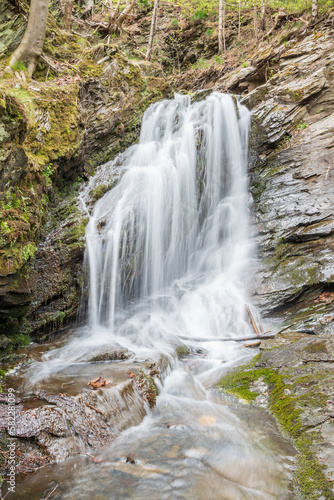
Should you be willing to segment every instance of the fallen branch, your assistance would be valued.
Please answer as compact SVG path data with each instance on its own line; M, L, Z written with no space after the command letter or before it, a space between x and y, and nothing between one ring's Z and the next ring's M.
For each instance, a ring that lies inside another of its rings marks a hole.
M101 64L109 60L110 58L110 56L108 55L104 57L97 62L97 64Z
M260 345L262 341L258 341L250 344L244 344L244 347L255 348L253 347L258 347Z
M303 359L303 364L305 364L313 362L321 362L334 363L334 359L309 359L307 360Z
M262 40L263 40L269 36L271 35L278 25L280 21L287 17L289 15L284 11L280 10L274 19L274 24L270 30L265 34L263 35Z
M313 330L303 329L299 329L301 330L296 330L296 332L305 334L310 335L317 335L317 333Z
M264 333L264 332L260 317L259 313L257 313L257 316L260 329L262 336Z
M309 27L309 25L310 23L302 17L298 17L300 18L297 18L297 22L298 20L302 22L307 26L305 27Z
M67 385L72 384L74 383L76 379L73 380L68 382L65 382L61 384L61 388L62 390L64 386Z
M275 337L275 333L274 335L264 336L260 335L252 337L232 338L210 338L200 337L194 338L192 337L178 336L179 339L186 340L192 342L224 342L228 341L239 342L246 342L252 340L262 340L271 339Z
M59 67L58 67L54 64L43 54L40 57L40 59L48 65L54 71L58 73L59 73Z
M247 313L253 328L255 334L259 336L260 335L256 324L253 316L250 310L249 306L246 305L246 311Z

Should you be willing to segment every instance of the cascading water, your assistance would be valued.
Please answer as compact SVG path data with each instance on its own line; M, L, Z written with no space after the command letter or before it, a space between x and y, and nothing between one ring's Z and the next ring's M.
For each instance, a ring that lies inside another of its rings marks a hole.
M102 325L122 335L132 333L143 342L155 342L158 336L178 335L194 337L232 335L244 335L250 330L245 320L245 282L249 253L247 205L247 159L249 112L230 96L214 93L204 101L191 104L190 97L178 96L173 100L155 104L145 113L139 144L133 148L124 163L125 172L118 185L97 202L86 230L87 248L86 261L89 271L89 322L92 329ZM138 324L140 303L151 316Z
M122 170L119 182L96 203L86 229L85 277L89 295L88 311L89 323L87 329L61 348L47 353L29 378L35 382L55 376L57 385L77 383L72 389L74 394L83 391L88 377L102 375L111 380L127 369L122 363L97 365L90 362L92 352L118 343L134 352L133 365L166 357L170 366L165 371L162 382L156 379L159 391L154 411L147 410L147 415L140 424L123 432L100 453L100 465L90 462L67 463L68 474L60 467L53 477L60 485L57 498L70 500L100 498L104 500L136 499L237 500L291 500L287 469L291 464L291 448L265 413L231 401L209 390L226 367L248 356L248 351L232 341L222 342L218 339L249 336L252 330L245 319L246 283L249 272L251 247L247 209L247 161L249 112L230 96L213 93L204 101L192 103L190 97L176 96L174 100L154 104L145 114L139 144L126 151L120 159ZM102 181L107 181L115 165L108 164L90 181L81 195L83 206L89 214L89 193ZM189 345L193 355L179 363L174 349L181 341ZM36 475L34 492L40 476Z

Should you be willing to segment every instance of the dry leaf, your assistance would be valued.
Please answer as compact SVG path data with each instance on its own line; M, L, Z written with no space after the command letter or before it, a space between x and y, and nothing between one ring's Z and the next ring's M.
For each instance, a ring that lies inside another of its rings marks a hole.
M101 377L97 377L88 383L87 385L94 389L104 386L108 385L111 382Z

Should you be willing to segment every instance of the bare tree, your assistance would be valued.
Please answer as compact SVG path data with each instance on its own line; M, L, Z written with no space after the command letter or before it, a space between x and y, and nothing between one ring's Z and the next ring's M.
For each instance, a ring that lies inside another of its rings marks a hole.
M74 0L67 0L65 1L64 10L64 27L66 31L70 31L71 27L72 12L74 4Z
M265 0L261 0L261 15L260 26L262 31L265 31L266 29L266 21L265 17L266 7Z
M224 53L226 50L226 43L225 30L226 12L226 3L227 2L223 1L223 43Z
M18 63L22 62L27 67L29 76L32 76L36 67L37 62L42 52L44 43L47 21L49 0L31 0L30 10L27 27L22 40L18 48L14 52L11 58L9 65L13 70Z
M218 51L220 55L224 51L226 51L225 29L225 2L224 0L220 0L219 3L219 10L218 31Z
M155 0L154 5L152 16L151 26L147 51L146 54L146 60L150 60L154 37L156 29L157 19L158 8L159 0Z
M240 37L241 23L241 0L239 0L238 9L238 41L240 41Z
M312 22L316 22L318 17L318 0L313 0L312 3Z
M257 14L257 5L256 0L254 0L254 32L256 43L258 42L258 31Z

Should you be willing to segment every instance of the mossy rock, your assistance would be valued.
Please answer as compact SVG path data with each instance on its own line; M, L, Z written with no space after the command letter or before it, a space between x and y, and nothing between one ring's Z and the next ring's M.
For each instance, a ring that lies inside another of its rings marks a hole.
M176 348L176 352L178 359L181 359L189 355L188 349L186 345L181 345Z
M233 370L222 378L216 385L218 389L234 395L239 398L251 404L257 404L257 398L261 396L259 400L263 404L263 392L259 392L259 382L264 383L268 409L276 418L285 434L291 438L298 452L297 459L297 467L294 473L295 488L298 493L298 498L317 500L321 497L328 500L333 498L333 491L331 482L326 473L327 466L333 470L334 463L324 465L323 454L328 447L326 435L321 433L318 422L326 421L327 400L331 393L333 372L333 367L329 370L326 362L322 365L312 358L316 356L328 358L333 346L333 340L327 337L323 339L314 339L304 338L291 344L279 346L272 350L267 350L259 354L249 363ZM308 358L311 364L300 365L300 357Z

